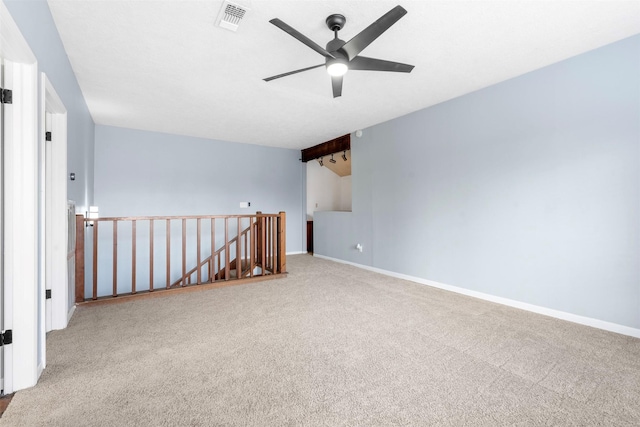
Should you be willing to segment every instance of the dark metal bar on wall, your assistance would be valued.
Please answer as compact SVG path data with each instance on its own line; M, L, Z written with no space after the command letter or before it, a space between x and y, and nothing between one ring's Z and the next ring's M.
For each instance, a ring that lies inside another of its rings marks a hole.
M328 156L334 153L350 150L350 133L342 136L312 147L301 150L302 158L301 157L302 162L307 162L324 156Z

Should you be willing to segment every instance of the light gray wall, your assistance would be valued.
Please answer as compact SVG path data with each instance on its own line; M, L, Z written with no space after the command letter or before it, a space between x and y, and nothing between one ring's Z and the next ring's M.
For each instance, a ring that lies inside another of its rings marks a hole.
M76 173L76 181L68 181L68 199L75 201L79 211L84 212L93 200L93 189L94 183L93 168L94 146L94 124L58 33L46 1L42 0L4 0L6 6L37 59L39 71L45 73L66 107L68 119L68 171Z
M640 328L640 36L635 36L457 99L366 129L362 138L353 138L353 214L316 213L315 252L324 255L635 328ZM363 254L354 249L357 242L365 244Z
M300 252L304 249L303 223L305 216L304 194L306 171L299 159L299 150L281 149L98 125L96 129L95 184L96 204L102 217L177 215L215 215L287 212L287 252ZM107 223L100 223L98 242L98 296L112 293L112 225ZM118 227L118 288L121 293L131 291L131 224L127 223ZM137 227L136 273L138 290L148 289L150 261L149 248L149 226L147 221L140 221ZM154 235L154 287L164 287L166 283L165 246L164 224L156 225ZM181 221L173 221L171 225L171 283L179 279L182 273L181 238ZM187 221L186 267L188 271L197 264L195 221ZM203 259L210 255L209 222L203 224ZM217 221L216 226L216 249L224 245L224 221ZM91 292L93 268L89 264L85 271L85 292ZM229 236L235 236L238 223L234 220L229 223ZM239 208L240 202L251 202L250 209ZM88 247L94 243L90 232L87 243Z
M287 252L301 252L304 209L302 197L305 169L299 159L300 151L212 140L98 125L96 130L95 175L95 200L102 217L124 216L175 215L209 215L248 214L257 212L272 213L287 212ZM239 202L251 202L250 209L240 209Z

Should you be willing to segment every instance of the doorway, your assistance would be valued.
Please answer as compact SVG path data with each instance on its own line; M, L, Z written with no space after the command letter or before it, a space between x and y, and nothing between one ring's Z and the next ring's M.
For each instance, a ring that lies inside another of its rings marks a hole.
M46 332L55 329L62 329L66 327L74 306L68 302L74 300L74 295L68 295L74 292L74 287L69 285L68 264L68 242L69 238L67 186L67 114L65 106L46 75L42 72L41 77L42 99L41 124L43 131L41 136L39 185L40 189L40 209L39 227L40 245L40 262L42 274L40 280L41 295L45 295L45 313L43 325Z
M351 184L351 150L349 149L311 160L306 163L307 184L307 202L306 211L307 227L306 231L307 241L307 252L313 254L314 249L313 238L313 227L314 213L318 211L351 211L352 207Z

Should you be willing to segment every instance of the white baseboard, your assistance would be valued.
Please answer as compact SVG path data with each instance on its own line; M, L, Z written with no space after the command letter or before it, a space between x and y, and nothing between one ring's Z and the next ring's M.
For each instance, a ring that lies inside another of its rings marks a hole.
M76 309L76 305L74 304L71 308L68 313L67 320L67 326L71 319Z
M308 252L304 251L295 251L293 252L286 252L286 255L292 255L305 254Z
M457 293L484 300L508 306L532 312L592 327L633 337L640 338L640 329L592 318L535 305L462 288L433 281L373 267L322 255L314 254L315 257L350 265L367 270L393 277Z

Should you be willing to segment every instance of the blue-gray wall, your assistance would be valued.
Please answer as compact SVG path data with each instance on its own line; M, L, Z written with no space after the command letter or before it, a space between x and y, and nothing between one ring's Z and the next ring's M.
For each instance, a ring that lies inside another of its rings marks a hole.
M84 212L93 200L93 188L94 124L57 30L46 1L42 0L3 0L6 6L37 59L39 71L45 73L66 107L68 119L68 171L76 173L76 181L68 181L68 199L75 201L79 211Z
M300 252L304 246L302 230L305 217L304 195L306 171L299 159L299 150L275 148L97 125L96 130L95 173L95 200L102 217L252 214L259 210L265 213L287 212L287 252ZM112 293L112 226L108 223L101 223L98 236L98 296ZM127 223L118 227L118 292L131 292L131 225ZM147 221L139 221L137 227L136 276L138 290L148 289L150 280L149 225ZM154 227L154 288L166 286L166 265L165 226ZM173 221L171 227L171 284L182 275L181 221ZM197 264L197 242L196 221L187 221L186 244L186 269L189 270ZM203 223L202 259L210 256L209 221ZM224 221L217 221L215 248L224 246ZM89 264L85 272L85 291L88 296L92 286L92 268ZM236 236L237 224L235 220L229 222L229 236ZM239 207L240 202L250 202L251 206L246 209ZM90 232L87 247L94 241ZM241 227L249 226L247 221Z
M315 253L488 294L640 329L640 36L636 36L442 104L366 129L362 138L352 138L353 184L353 213L315 213ZM356 242L365 245L362 254L355 250Z
M102 217L122 216L251 214L257 212L272 213L287 212L287 252L302 252L304 172L303 165L299 160L301 151L228 142L98 125L96 129L95 168L95 200ZM239 202L251 202L250 209L240 209Z

